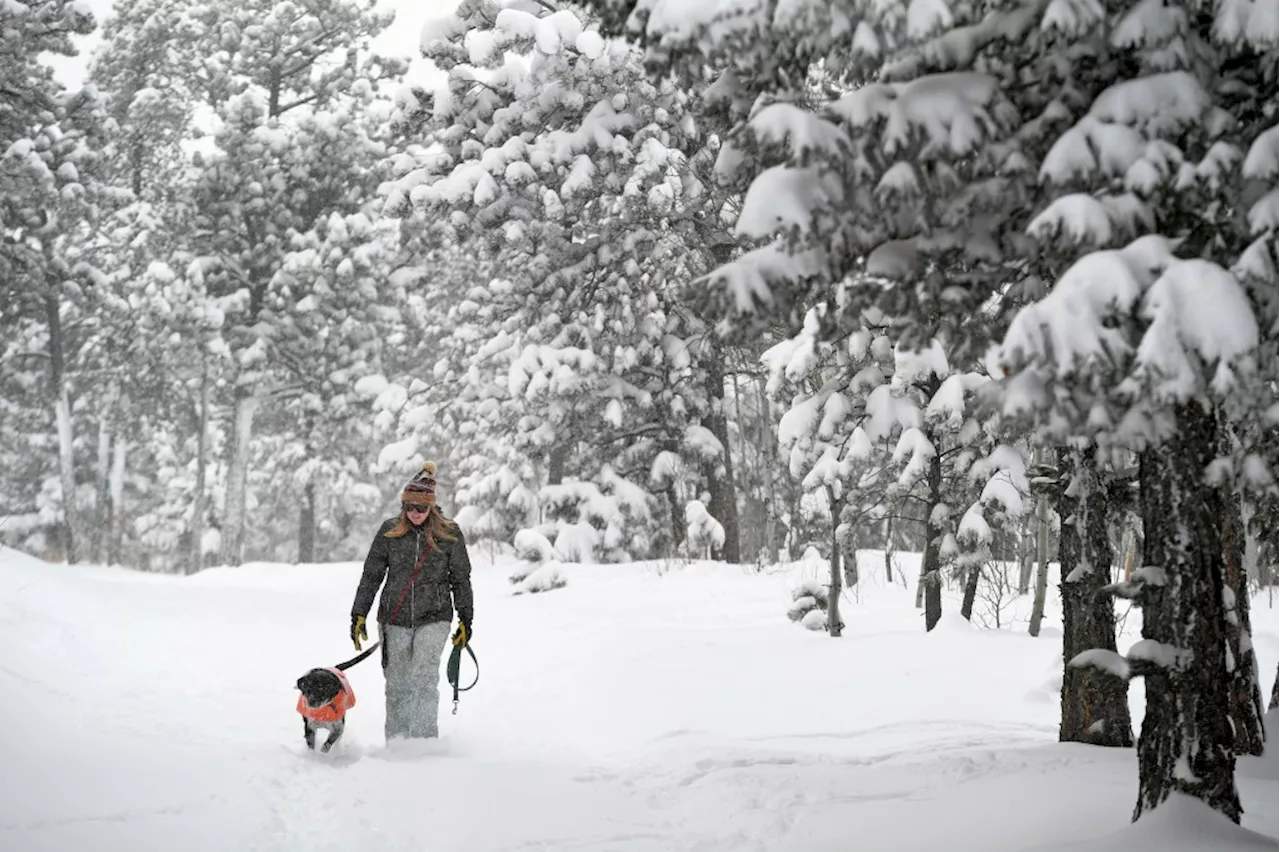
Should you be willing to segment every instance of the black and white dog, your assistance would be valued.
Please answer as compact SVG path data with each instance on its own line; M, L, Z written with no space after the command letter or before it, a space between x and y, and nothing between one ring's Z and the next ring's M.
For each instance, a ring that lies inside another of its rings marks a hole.
M328 735L320 750L327 753L340 738L344 732L346 712L356 704L356 697L344 671L367 658L380 644L375 643L366 650L352 659L332 667L311 669L296 681L296 687L300 692L296 709L303 717L304 739L309 749L314 749L317 729L327 729Z

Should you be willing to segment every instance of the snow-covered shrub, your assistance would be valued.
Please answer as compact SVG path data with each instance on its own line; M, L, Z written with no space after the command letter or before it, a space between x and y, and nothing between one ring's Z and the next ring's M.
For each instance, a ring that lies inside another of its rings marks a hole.
M515 536L514 543L516 554L519 558L527 562L539 564L549 561L554 558L555 549L549 540L542 533L532 529L522 529Z
M725 542L725 532L723 527L708 511L702 501L693 500L686 503L685 514L687 529L687 538L686 542L690 556L703 555L709 558L713 551L717 551L723 547Z
M817 580L809 579L800 582L792 591L792 603L787 612L788 618L792 621L801 623L809 629L821 629L812 626L812 613L818 613L819 625L825 625L828 602L828 588Z
M559 562L549 562L537 567L518 583L512 593L513 595L534 594L564 587L567 583Z
M827 626L827 617L826 613L817 609L814 609L805 614L800 623L806 629L814 631L818 631L825 630Z

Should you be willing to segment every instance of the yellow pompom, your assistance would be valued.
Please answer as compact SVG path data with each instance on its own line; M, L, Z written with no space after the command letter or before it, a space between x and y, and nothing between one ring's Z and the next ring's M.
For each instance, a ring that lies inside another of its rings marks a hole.
M426 461L423 465L422 470L434 476L436 473L436 463L433 461Z

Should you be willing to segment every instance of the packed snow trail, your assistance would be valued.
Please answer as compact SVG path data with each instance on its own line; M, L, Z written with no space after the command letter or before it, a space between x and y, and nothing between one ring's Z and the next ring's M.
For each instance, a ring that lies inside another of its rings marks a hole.
M0 729L6 732L5 772L0 776L0 849L45 850L388 850L668 852L684 850L1024 852L1061 843L1101 841L1126 828L1137 788L1134 752L1056 744L1058 639L976 630L952 616L926 637L905 588L870 586L844 602L846 637L835 642L802 630L784 618L791 582L824 569L810 565L763 577L721 565L566 566L567 588L542 595L511 596L507 566L476 556L476 647L485 676L452 717L445 691L439 742L389 749L382 743L382 678L375 660L349 671L359 698L341 743L328 757L309 753L303 745L293 683L299 673L353 656L346 630L358 565L251 565L185 578L94 567L50 566L5 549L0 552ZM1241 767L1246 822L1276 848L1275 757ZM1261 672L1276 668L1276 620L1262 597L1256 618ZM1135 722L1141 718L1141 685L1133 686Z

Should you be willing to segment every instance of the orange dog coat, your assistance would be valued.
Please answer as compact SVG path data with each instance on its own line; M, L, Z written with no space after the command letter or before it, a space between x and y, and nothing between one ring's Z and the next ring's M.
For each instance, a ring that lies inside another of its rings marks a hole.
M345 674L341 671L331 666L326 669L332 672L340 679L341 689L332 701L320 707L311 707L307 702L304 696L300 695L298 699L297 710L303 716L316 722L335 722L341 720L347 711L356 704L356 696Z

